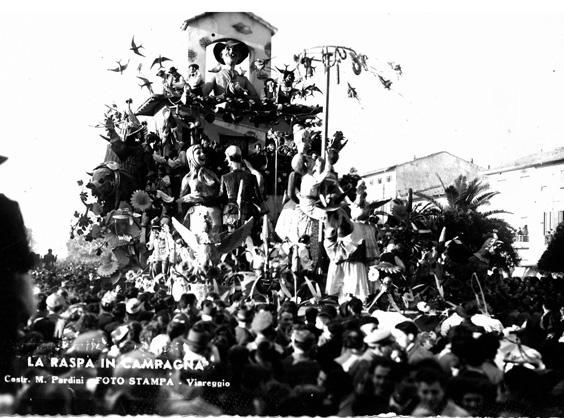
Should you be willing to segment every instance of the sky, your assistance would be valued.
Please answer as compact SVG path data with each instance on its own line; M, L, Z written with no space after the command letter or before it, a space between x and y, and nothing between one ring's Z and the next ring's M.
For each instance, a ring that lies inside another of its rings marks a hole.
M194 2L98 1L86 6L68 1L29 1L0 6L0 31L3 131L0 136L0 154L10 159L0 167L0 192L19 202L27 227L32 230L34 250L44 255L48 247L63 256L74 210L81 209L77 180L88 180L86 173L103 161L106 143L93 126L100 122L107 105L115 103L122 109L130 96L137 106L148 97L135 77L140 74L155 81L155 71L149 71L150 61L160 54L173 59L174 66L186 72L186 35L179 29L183 21L204 11L252 11L279 29L271 42L274 65L293 64L293 54L318 45L343 45L368 56L368 64L391 75L388 62L400 63L403 72L387 91L372 74L354 75L347 65L342 66L339 84L332 78L329 112L329 133L340 129L349 140L336 169L343 173L354 167L361 173L445 150L484 167L495 166L530 153L563 145L564 75L564 7L554 2L379 2L367 8L368 2L350 0L346 2L282 2L218 1L201 5ZM145 47L146 60L138 60L129 51L132 36ZM123 75L106 70L130 58L129 67ZM347 98L347 82L357 90L361 102ZM323 72L318 70L314 83L324 87Z

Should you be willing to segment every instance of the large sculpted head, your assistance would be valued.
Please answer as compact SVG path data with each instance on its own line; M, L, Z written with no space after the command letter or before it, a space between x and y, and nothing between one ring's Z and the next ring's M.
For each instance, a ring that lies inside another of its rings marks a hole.
M186 152L186 157L190 171L193 171L204 166L206 162L206 157L203 149L201 145L197 144L189 147Z

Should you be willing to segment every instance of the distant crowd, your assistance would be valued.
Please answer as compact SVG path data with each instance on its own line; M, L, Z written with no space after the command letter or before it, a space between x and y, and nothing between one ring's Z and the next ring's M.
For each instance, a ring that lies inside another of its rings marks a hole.
M474 300L451 309L420 301L417 313L404 314L392 311L363 312L363 303L353 298L340 305L329 296L311 305L299 306L289 299L276 306L258 293L251 299L238 291L225 300L211 291L201 301L188 292L175 301L165 288L145 293L129 284L117 290L103 287L84 267L68 271L40 269L34 271L37 301L36 312L19 332L17 352L18 368L10 402L4 401L4 412L23 414L111 414L280 415L343 416L391 413L414 416L564 416L564 282L551 278L499 278L486 298L490 302L487 313L479 310Z

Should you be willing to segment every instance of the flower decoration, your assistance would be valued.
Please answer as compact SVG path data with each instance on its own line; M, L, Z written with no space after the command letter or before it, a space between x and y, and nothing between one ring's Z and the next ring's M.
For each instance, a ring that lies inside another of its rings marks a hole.
M381 261L373 267L379 271L382 272L389 274L395 274L401 272L401 267L395 265L389 262L385 261Z
M147 192L142 190L138 190L133 193L131 199L131 205L136 209L140 211L145 211L150 208L151 208L152 204L152 200Z
M126 281L130 282L134 282L137 277L137 274L132 270L128 270L126 274Z
M116 260L109 258L108 258L98 267L97 272L100 276L105 277L109 277L111 276L118 271L119 265L119 264Z
M380 272L379 269L374 266L370 266L368 273L368 280L372 282L374 282L378 280L380 276Z

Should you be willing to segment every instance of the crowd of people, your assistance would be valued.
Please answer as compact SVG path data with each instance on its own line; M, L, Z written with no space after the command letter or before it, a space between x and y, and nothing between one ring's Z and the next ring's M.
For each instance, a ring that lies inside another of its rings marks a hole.
M177 303L163 287L155 292L143 292L130 283L117 290L101 283L86 267L70 267L65 270L35 270L37 309L18 333L17 364L11 402L5 402L4 412L27 414L94 414L299 415L342 416L390 413L417 416L561 416L564 411L564 339L563 283L553 278L500 278L496 293L487 297L500 303L489 306L489 315L479 311L474 301L449 310L421 301L415 314L376 310L369 315L360 299L351 298L340 305L335 298L326 297L313 304L299 306L289 298L277 306L258 293L252 299L239 291L225 300L212 291L199 301L194 294L183 294Z

